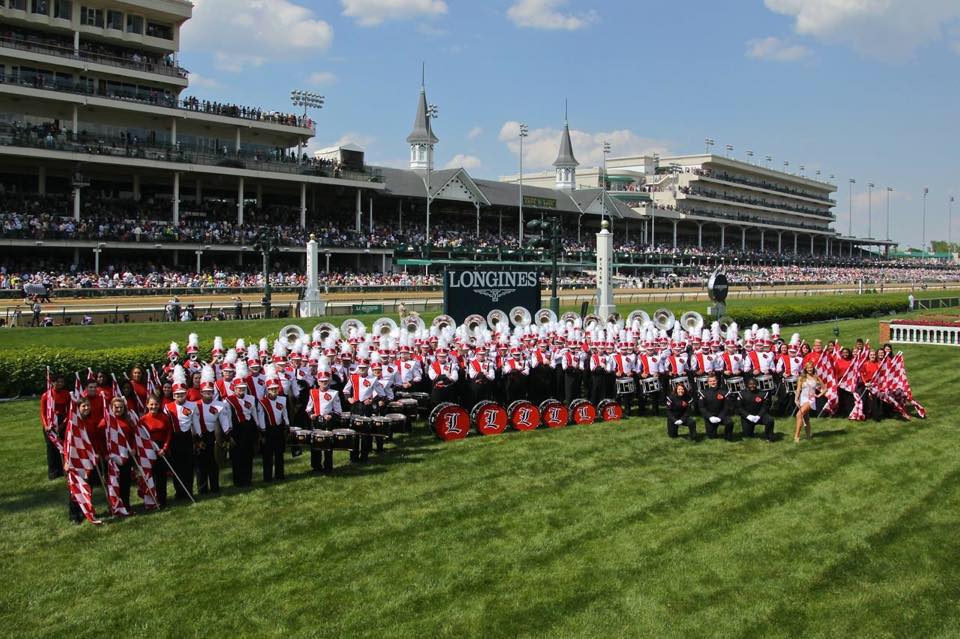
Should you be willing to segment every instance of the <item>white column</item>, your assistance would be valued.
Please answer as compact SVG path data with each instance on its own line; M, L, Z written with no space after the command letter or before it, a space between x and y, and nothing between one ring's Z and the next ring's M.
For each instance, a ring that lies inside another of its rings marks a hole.
M698 228L698 248L702 248L702 228L703 224L698 222L697 224Z
M778 239L777 248L778 253L783 251L782 250L782 236L783 232L781 231L777 231L777 235Z
M597 265L596 269L597 287L597 303L596 314L605 320L608 316L616 311L612 290L612 269L613 247L613 237L609 229L609 223L606 219L601 224L601 230L597 235L597 249L596 253Z
M75 31L74 34L74 55L78 55L79 53L80 38L78 37L80 36L79 31Z
M762 228L760 231L760 251L764 251L764 238L765 232Z
M372 235L373 231L373 200L372 196L368 198L368 221L369 231Z
M72 109L72 130L74 134L74 139L76 140L79 134L78 127L78 106L73 104Z
M723 249L725 245L725 227L722 223L720 226L721 233L720 244L720 248Z
M325 304L321 301L318 286L319 279L318 246L315 236L311 234L306 246L306 266L307 284L303 300L300 307L301 316L314 317L321 315L325 312ZM329 272L329 252L327 258L327 272Z
M810 239L810 254L813 255L814 253L814 245L815 237L812 233Z
M74 196L73 207L73 216L75 221L80 221L81 203L81 191L79 187L74 187L73 196Z
M478 240L480 236L480 203L475 201L476 213L476 231Z
M236 130L235 143L235 149L238 153L241 148L241 130L239 126Z
M180 220L179 211L180 187L180 172L174 172L173 177L172 211L173 221L174 225L178 225Z
M741 227L741 250L744 251L746 250L745 243L746 231L745 227Z
M796 255L798 252L798 233L794 231L794 254Z
M678 221L673 219L672 224L673 228L672 237L672 244L673 248L677 248L677 231Z
M140 175L135 173L133 176L132 187L133 197L134 201L139 201L141 198L141 194L140 190L141 186Z
M176 118L171 118L171 145L176 147L177 141L177 123Z
M46 195L46 179L47 175L45 166L40 166L38 170L38 195Z
M237 224L242 226L244 215L244 178L240 177L238 182L237 203Z
M306 183L302 183L300 191L300 224L301 228L306 228Z
M355 210L355 228L356 232L361 232L361 220L362 212L361 191L358 187L356 195Z
M195 251L196 257L196 273L200 273L201 271L201 258L203 251L201 250L197 250Z
M650 244L652 247L655 243L655 213L652 213L650 224Z

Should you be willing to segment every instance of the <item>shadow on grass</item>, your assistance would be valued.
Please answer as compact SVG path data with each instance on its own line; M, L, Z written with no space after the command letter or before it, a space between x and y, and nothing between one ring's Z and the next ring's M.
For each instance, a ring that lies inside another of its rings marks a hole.
M832 429L834 430L817 431L813 432L812 435L813 438L827 438L837 436L848 435L849 431L845 429Z

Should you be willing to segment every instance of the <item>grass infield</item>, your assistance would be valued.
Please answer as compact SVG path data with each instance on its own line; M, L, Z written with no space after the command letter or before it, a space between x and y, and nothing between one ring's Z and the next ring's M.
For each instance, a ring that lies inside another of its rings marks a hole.
M8 637L211 636L430 637L605 636L692 637L955 637L960 635L960 457L957 453L956 389L960 384L955 349L911 346L903 351L916 395L932 415L927 421L867 423L814 419L814 439L795 446L789 421L778 420L778 443L668 440L662 418L635 418L623 422L440 443L421 426L365 466L352 466L338 453L334 476L313 477L303 456L289 465L287 482L241 490L228 487L222 497L98 527L67 523L65 483L47 480L36 401L17 401L0 408L0 510L2 514L0 626ZM840 323L844 344L862 336L877 341L877 321L859 320ZM831 338L831 324L805 327L804 338ZM96 487L94 501L103 513L106 499ZM221 474L224 485L232 485L229 468Z

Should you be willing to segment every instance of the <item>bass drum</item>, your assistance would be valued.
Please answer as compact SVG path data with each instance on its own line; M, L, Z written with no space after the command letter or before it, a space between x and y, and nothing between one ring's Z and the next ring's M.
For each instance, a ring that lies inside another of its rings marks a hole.
M595 406L585 398L573 400L570 405L570 411L571 419L574 424L581 425L591 424L595 422L597 417L597 411Z
M621 405L613 399L604 399L599 404L597 408L600 419L605 422L614 421L620 421L623 417L623 410Z
M541 422L549 428L562 428L567 426L569 419L569 411L565 404L558 400L554 399L547 399L540 404L539 409L541 417Z
M538 408L533 403L526 400L517 400L510 404L507 409L510 425L515 429L519 431L528 431L536 429L540 424L540 413Z
M473 408L470 414L471 422L476 429L483 436L496 435L503 433L508 424L508 415L506 410L499 404L490 400L484 400L477 403Z
M452 441L466 438L469 432L470 418L465 409L451 402L441 402L430 413L428 420L429 425L434 431L438 438L444 441Z

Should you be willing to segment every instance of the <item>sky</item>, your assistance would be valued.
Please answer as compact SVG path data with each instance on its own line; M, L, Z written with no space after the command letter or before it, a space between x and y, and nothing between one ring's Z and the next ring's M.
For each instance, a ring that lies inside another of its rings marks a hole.
M926 240L948 239L949 197L960 196L960 126L960 1L954 0L542 0L194 0L194 13L181 32L180 63L191 71L189 95L287 111L291 89L315 90L326 97L324 109L311 113L318 126L312 149L350 141L365 148L368 163L406 167L408 150L405 139L412 126L424 62L428 101L438 105L436 165L464 167L477 177L494 178L519 171L518 122L530 127L524 143L524 172L547 170L556 155L566 100L575 154L583 167L599 165L603 140L610 142L612 157L642 153L681 154L704 152L704 138L716 140L716 153L732 144L734 158L773 156L772 166L836 176L837 230L848 232L850 177L855 179L852 222L854 235L885 237L887 197L890 192L890 237L905 246L919 246L923 235L923 189L927 187ZM960 200L954 205L953 242L960 241Z

